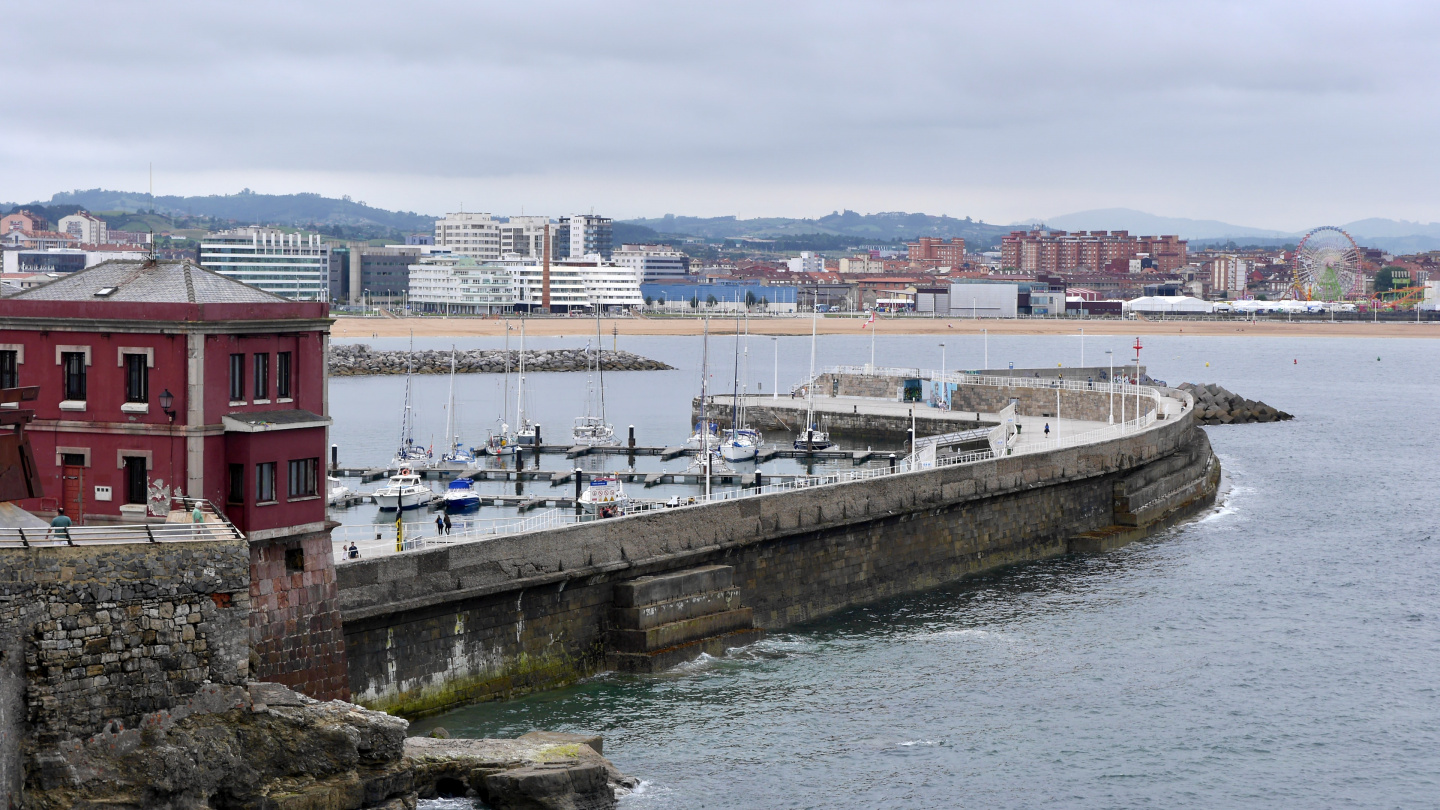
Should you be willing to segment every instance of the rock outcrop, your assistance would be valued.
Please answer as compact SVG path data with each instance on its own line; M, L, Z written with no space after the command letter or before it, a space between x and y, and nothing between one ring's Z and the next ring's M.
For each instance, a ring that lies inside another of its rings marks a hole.
M599 739L534 731L519 740L406 739L406 720L341 701L319 702L275 683L251 683L246 687L210 685L183 707L146 717L138 729L110 727L100 734L37 753L22 806L44 810L87 808L115 810L188 810L229 808L331 810L414 810L419 797L477 796L494 808L543 808L547 810L611 810L618 794L635 785L599 754Z
M366 344L332 345L329 359L331 376L349 376L403 374L412 363L415 374L444 374L450 371L451 353L447 351L376 351ZM570 349L526 350L525 364L527 372L562 372L585 371L593 361L583 348ZM455 352L455 370L459 373L502 373L506 370L507 352L503 350L467 350ZM601 350L601 367L607 371L662 370L673 369L668 364L623 351ZM512 372L517 371L521 352L512 349L509 353L509 367Z
M1246 399L1216 384L1200 385L1184 383L1177 387L1192 394L1195 398L1195 414L1197 423L1205 425L1283 421L1293 419L1292 415L1274 408L1262 402Z

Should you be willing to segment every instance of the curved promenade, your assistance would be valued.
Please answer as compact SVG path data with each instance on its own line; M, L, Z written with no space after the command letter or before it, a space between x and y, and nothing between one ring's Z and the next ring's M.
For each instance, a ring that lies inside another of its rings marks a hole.
M450 544L344 563L337 568L352 692L359 703L411 716L562 684L607 667L651 669L867 602L934 587L1008 564L1073 552L1103 550L1154 532L1212 502L1221 474L1204 433L1193 424L1190 395L1170 389L949 374L956 410L981 411L980 450L973 430L955 444L921 438L914 454L896 468L860 469L774 486L717 495L684 507L636 513L615 519L464 538ZM897 374L833 369L819 379L857 414L883 419ZM1131 420L1111 425L1105 420L1115 395L1129 396ZM1035 434L1034 420L1056 420L1049 408L1059 397L1058 439Z

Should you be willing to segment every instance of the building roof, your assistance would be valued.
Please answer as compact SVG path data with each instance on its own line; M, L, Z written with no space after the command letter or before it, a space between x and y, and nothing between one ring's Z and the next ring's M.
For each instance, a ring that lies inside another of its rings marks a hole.
M291 303L290 300L199 267L188 260L166 261L109 260L82 271L65 275L51 282L15 295L16 299L52 301L105 301L206 304L215 303Z

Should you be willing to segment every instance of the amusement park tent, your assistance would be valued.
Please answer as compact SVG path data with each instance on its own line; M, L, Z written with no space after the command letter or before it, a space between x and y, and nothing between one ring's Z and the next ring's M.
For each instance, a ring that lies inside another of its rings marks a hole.
M1155 313L1162 314L1209 314L1215 310L1211 303L1189 296L1145 296L1125 302L1123 308L1125 312Z

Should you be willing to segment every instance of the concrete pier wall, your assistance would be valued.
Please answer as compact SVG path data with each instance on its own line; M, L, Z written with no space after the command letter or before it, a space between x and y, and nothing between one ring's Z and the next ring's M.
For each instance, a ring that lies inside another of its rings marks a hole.
M1219 468L1204 433L1192 424L1188 412L1139 433L1092 445L650 513L547 531L342 564L337 570L352 694L360 704L414 716L566 683L603 667L615 583L637 577L711 564L733 566L741 604L753 610L755 626L771 631L878 599L923 590L1004 565L1062 554L1074 549L1100 550L1143 536L1211 502L1219 482Z

